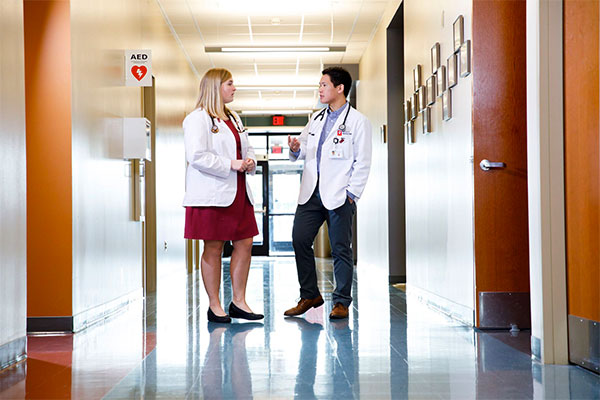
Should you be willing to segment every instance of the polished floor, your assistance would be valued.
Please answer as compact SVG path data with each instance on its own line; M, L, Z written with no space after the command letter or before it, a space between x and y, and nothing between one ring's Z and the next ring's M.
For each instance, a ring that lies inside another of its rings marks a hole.
M319 264L320 285L326 301L324 306L311 310L303 318L283 318L283 310L295 304L298 294L294 261L289 258L254 258L248 285L248 302L256 312L264 312L266 319L259 323L236 322L228 326L208 323L206 319L206 298L199 273L187 274L180 266L161 273L157 295L137 303L106 321L75 335L30 337L28 341L28 360L0 373L0 399L44 398L115 399L149 398L206 399L495 399L600 399L600 376L574 366L544 366L532 360L528 352L530 336L526 330L513 335L507 332L481 332L465 327L430 309L398 288L387 286L387 276L359 268L354 284L354 301L349 320L328 321L332 283L331 263L323 259ZM224 275L223 299L226 306L231 298L226 264Z

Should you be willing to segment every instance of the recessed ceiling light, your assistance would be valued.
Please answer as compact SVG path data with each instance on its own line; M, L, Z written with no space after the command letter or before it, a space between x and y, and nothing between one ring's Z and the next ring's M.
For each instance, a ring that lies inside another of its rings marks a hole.
M271 19L271 24L275 26L277 26L281 24L281 19L276 17Z
M251 46L237 46L235 47L205 47L205 52L210 53L220 52L227 53L266 53L289 52L295 53L298 52L346 52L346 46L332 46L328 47L306 46L263 46L259 47Z

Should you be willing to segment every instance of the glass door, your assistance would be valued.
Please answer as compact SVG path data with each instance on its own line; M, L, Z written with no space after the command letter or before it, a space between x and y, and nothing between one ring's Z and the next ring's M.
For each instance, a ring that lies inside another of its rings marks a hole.
M292 230L294 217L296 209L300 186L303 162L295 162L293 163L288 160L271 160L269 161L268 178L268 225L270 232L269 243L270 251L270 255L293 255L292 238Z
M251 188L254 200L254 213L259 231L258 235L254 237L252 251L252 255L260 255L269 256L269 235L268 212L267 206L268 204L268 196L267 183L269 166L267 161L257 161L256 173L253 175L246 175Z

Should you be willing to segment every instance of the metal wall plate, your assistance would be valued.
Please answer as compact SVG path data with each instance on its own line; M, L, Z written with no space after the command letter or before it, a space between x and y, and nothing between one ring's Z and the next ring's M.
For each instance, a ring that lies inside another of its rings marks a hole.
M486 329L509 329L515 324L519 329L527 329L531 327L530 308L530 293L526 292L479 292L479 328Z
M26 357L26 345L27 341L26 337L22 337L0 346L0 370L1 370L15 363L20 361Z
M600 373L600 322L587 319L569 314L568 319L569 353L569 360L573 363L597 373Z

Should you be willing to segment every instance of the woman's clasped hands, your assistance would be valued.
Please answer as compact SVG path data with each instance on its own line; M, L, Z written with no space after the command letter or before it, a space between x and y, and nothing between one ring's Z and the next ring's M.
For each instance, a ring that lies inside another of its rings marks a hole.
M249 158L248 158L244 160L232 160L231 163L231 169L240 172L252 172L255 168L255 163L253 159Z

